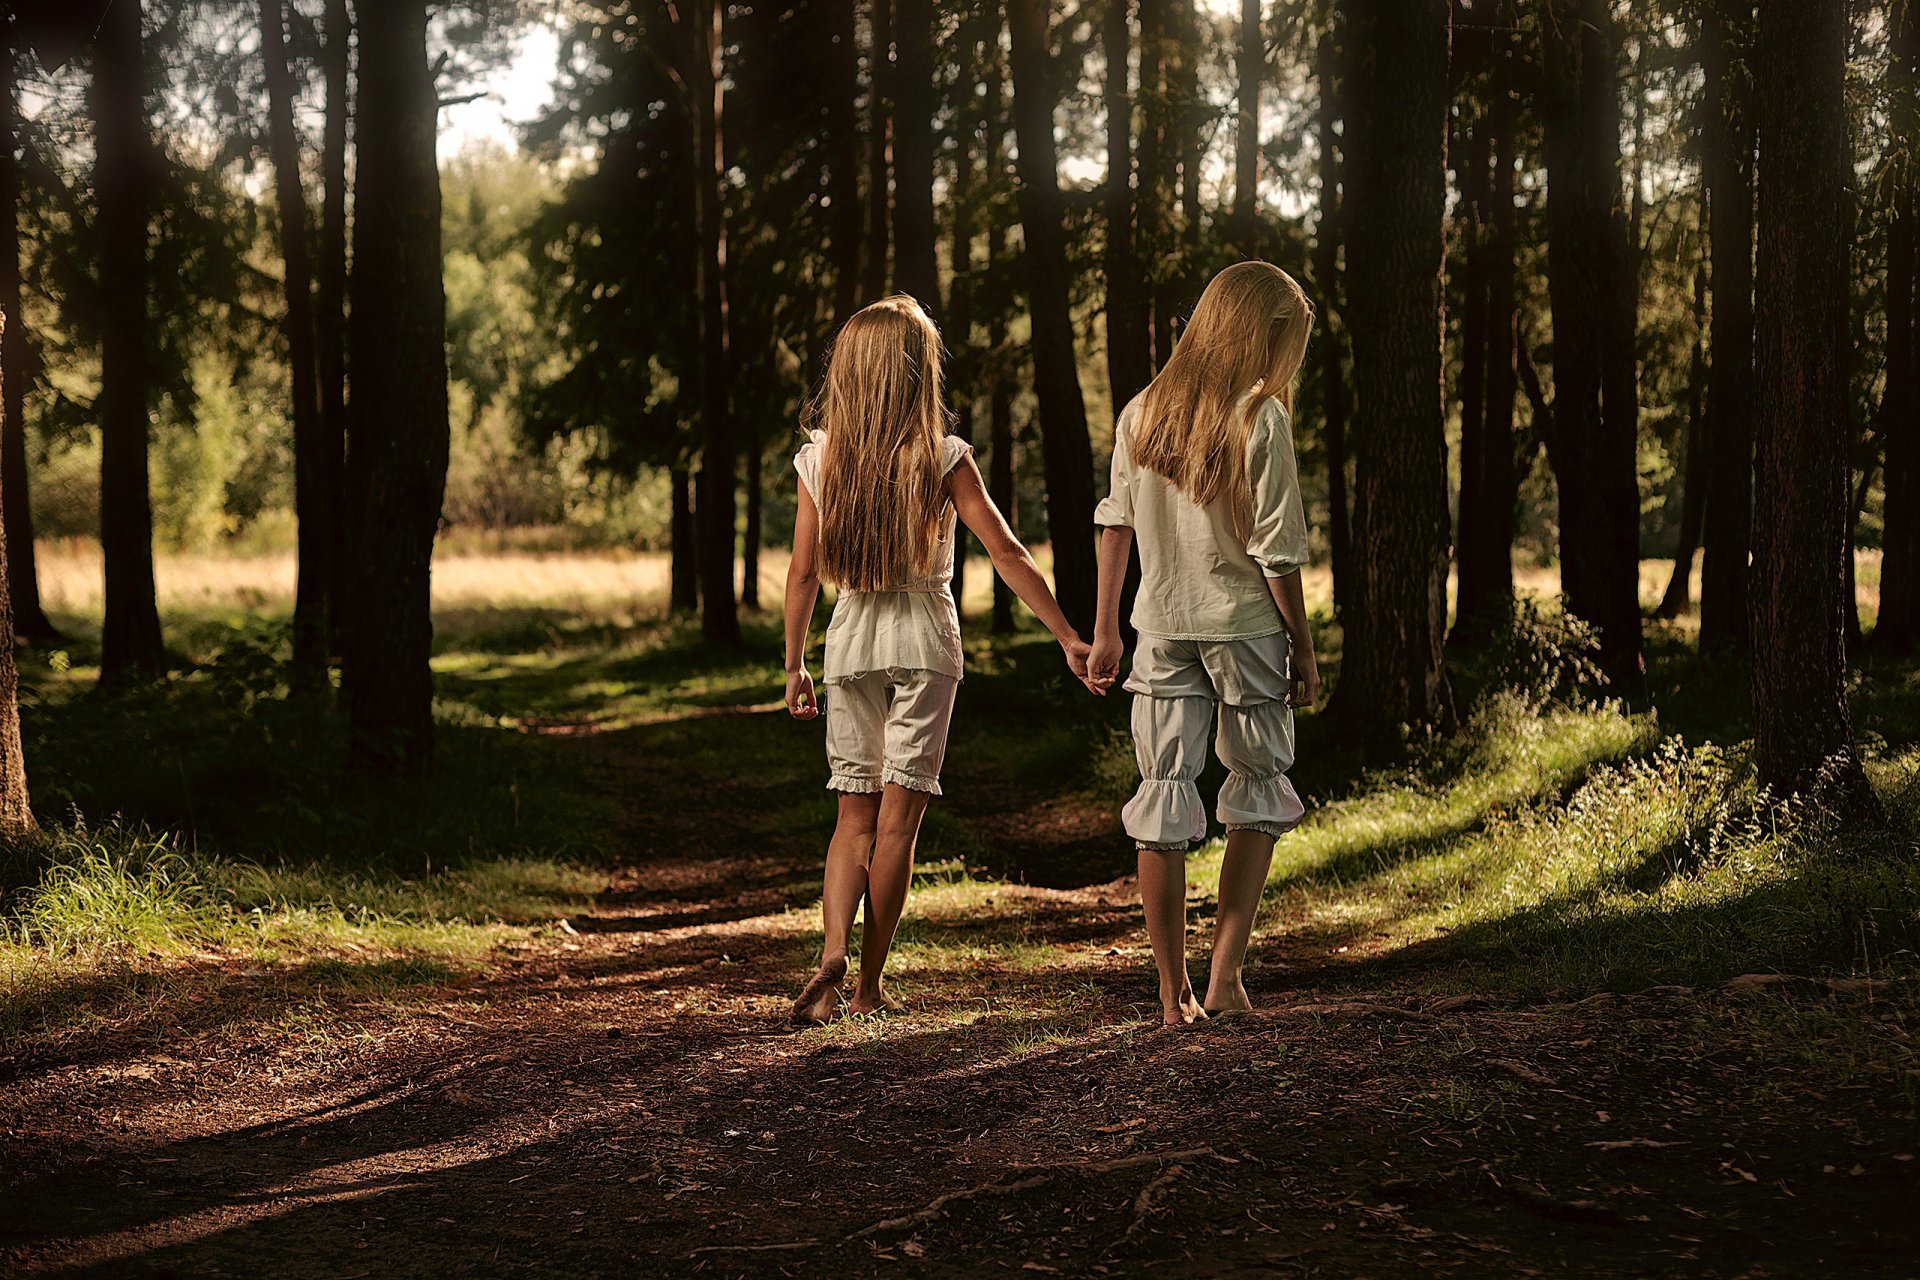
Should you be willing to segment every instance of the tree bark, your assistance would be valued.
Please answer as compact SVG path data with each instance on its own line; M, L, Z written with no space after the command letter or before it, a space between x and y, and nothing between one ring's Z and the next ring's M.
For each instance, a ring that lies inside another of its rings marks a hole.
M1636 302L1621 170L1617 51L1607 0L1555 0L1545 29L1547 89L1542 104L1548 174L1549 291L1554 330L1554 407L1559 448L1551 450L1560 496L1562 585L1569 611L1596 628L1600 662L1615 695L1635 700L1645 693L1638 580L1637 404L1633 345Z
M1139 0L1141 133L1139 137L1135 235L1137 250L1146 266L1153 339L1152 367L1155 372L1167 362L1173 347L1172 320L1178 305L1164 264L1172 249L1169 212L1172 194L1172 137L1174 129L1169 96L1168 0Z
M971 89L974 71L984 58L997 56L997 47L988 51L976 37L978 19L968 19L961 24L960 35L962 97L955 116L953 175L948 204L951 210L950 282L945 340L949 352L948 383L956 436L970 443L974 440L979 384L979 353L974 344L974 199L975 172L974 151L983 122ZM972 541L966 528L958 528L952 588L959 616L964 623L967 567Z
M348 459L351 514L344 681L350 729L350 763L357 771L376 775L419 774L430 765L433 749L430 567L448 465L449 433L439 178L435 152L439 100L426 54L427 0L387 0L359 6L358 177L351 288L355 299L349 329L354 386L354 426Z
M1702 20L1702 60L1706 77L1705 109L1701 131L1701 151L1708 194L1711 255L1711 357L1708 375L1706 435L1715 496L1704 513L1699 645L1707 653L1745 647L1748 633L1752 524L1754 425L1753 378L1754 93L1747 63L1751 50L1754 8L1750 0L1706 0Z
M1173 122L1178 145L1181 215L1178 268L1168 279L1170 315L1189 313L1203 285L1200 252L1203 215L1200 186L1204 161L1203 136L1210 112L1200 90L1200 65L1203 53L1194 0L1162 0L1170 6L1162 15L1173 22L1169 76L1174 101Z
M671 494L670 539L670 612L693 612L699 607L699 587L691 478L685 466L675 466L668 471Z
M346 0L325 0L322 63L326 94L322 152L323 203L314 331L317 345L324 484L329 497L327 509L328 616L331 646L337 653L342 645L345 612L347 515L345 499L348 428L347 307L348 263L348 189L346 163L351 98L349 83L352 29Z
M101 536L105 575L101 683L121 683L163 675L166 662L156 604L149 481L149 380L146 366L149 193L154 183L152 141L147 113L141 3L123 0L109 8L96 41L93 99L95 123L97 229L100 245L100 285L103 319L99 407L102 442L101 481Z
M1347 137L1348 299L1354 360L1356 485L1353 527L1354 586L1345 617L1345 653L1337 694L1340 712L1372 755L1399 751L1405 732L1452 725L1452 695L1443 661L1449 528L1441 369L1444 304L1442 289L1450 16L1447 0L1343 0L1350 112Z
M1693 564L1699 545L1710 476L1704 438L1703 409L1705 370L1703 338L1706 316L1706 294L1705 271L1697 267L1694 276L1695 334L1690 357L1688 388L1688 411L1680 519L1673 571L1655 616L1665 619L1679 618L1692 611L1691 578Z
M1129 80L1131 0L1113 0L1103 30L1106 76L1104 97L1107 120L1107 177L1104 201L1107 232L1104 257L1107 366L1113 412L1116 417L1153 376L1153 339L1149 282L1135 243L1132 147L1133 109Z
M1462 123L1461 156L1456 163L1461 241L1460 414L1459 486L1456 549L1458 559L1455 637L1463 639L1487 630L1489 605L1478 556L1487 543L1482 526L1491 514L1486 486L1487 439L1486 400L1491 329L1489 288L1490 142L1485 118L1470 127Z
M1058 86L1049 41L1047 0L1008 0L1019 178L1018 202L1025 237L1036 400L1039 408L1056 595L1067 618L1083 635L1090 632L1094 617L1095 567L1092 535L1093 499L1091 447L1078 373L1070 301L1070 286L1054 133Z
M894 81L892 73L892 0L869 0L870 69L869 80L869 146L867 203L868 233L863 282L866 301L877 300L887 293L889 244L891 152L891 104Z
M835 295L834 320L836 330L862 305L861 262L862 212L860 198L860 142L858 118L859 79L855 5L849 2L828 5L828 20L834 24L833 57L833 89L828 101L828 191L832 202L829 236L834 266Z
M282 0L260 0L262 57L269 100L269 133L280 222L283 265L284 327L288 348L294 445L297 573L292 635L291 683L296 692L313 693L328 690L330 635L328 619L330 570L328 555L333 520L319 388L306 205L293 114L294 87L286 55Z
M895 110L895 196L893 212L897 289L915 298L939 326L944 316L938 269L933 194L934 167L932 26L934 21L931 0L895 0L897 8L894 36L897 50Z
M701 396L704 439L697 511L703 635L709 644L735 646L740 638L734 583L736 531L736 457L730 401L729 315L726 288L727 241L724 216L725 194L723 27L725 0L701 0L688 11L686 36L691 40L690 74L686 82L693 99L697 233L700 247L696 264Z
M1887 75L1894 102L1889 117L1897 133L1889 158L1886 182L1892 200L1887 238L1885 387L1879 416L1885 440L1883 551L1880 603L1873 641L1876 648L1893 653L1911 653L1920 643L1920 345L1916 345L1915 300L1917 240L1913 159L1919 140L1910 135L1911 113L1920 107L1920 17L1910 0L1899 0L1890 6L1890 55Z
M1314 267L1321 295L1320 348L1324 441L1328 472L1330 556L1335 614L1342 616L1349 590L1351 532L1348 497L1346 425L1346 379L1342 350L1340 280L1340 161L1335 127L1341 116L1337 70L1339 55L1332 30L1321 36L1316 49L1319 202L1319 219L1315 234Z
M1017 533L1019 527L1012 421L1012 385L1005 304L996 304L989 310L986 328L991 367L989 374L989 494ZM997 9L988 26L990 55L986 60L986 92L985 147L987 184L995 188L1006 181L1008 170L1006 148L1008 117L1005 102L1005 83L998 54L1001 24ZM993 577L992 631L996 634L1009 634L1014 630L1013 593L997 572ZM988 227L986 261L990 277L1007 259L1007 224L997 215Z
M0 838L15 839L33 830L36 825L31 810L21 737L18 697L18 676L9 575L0 574ZM10 358L0 357L0 407L0 412L11 412L12 402L4 393L15 375ZM13 311L0 311L0 354L15 351L7 332ZM8 531L4 510L0 510L0 559L6 555ZM0 50L11 68L12 49ZM0 431L8 430L11 422L0 422ZM0 492L0 503L6 502L6 495ZM10 110L9 104L0 103L0 107Z
M1757 131L1761 148L1755 317L1758 500L1751 620L1755 752L1760 782L1778 794L1819 792L1844 811L1867 815L1878 808L1855 750L1847 697L1843 615L1848 506L1848 322L1853 166L1845 93L1847 17L1845 0L1803 0L1761 7L1755 44Z
M1268 72L1262 26L1262 0L1241 0L1237 60L1238 118L1235 141L1235 179L1233 217L1243 253L1259 255L1265 240L1258 212L1261 93Z
M29 494L24 403L29 382L30 346L21 306L22 287L19 227L21 180L15 152L19 104L14 76L18 51L10 45L0 46L0 325L0 364L7 372L0 390L0 504L4 504L5 568L9 584L15 634L26 639L52 639L59 634L42 609L37 576L37 558ZM4 802L0 799L0 819L4 819Z
M741 583L739 604L742 609L756 611L761 608L759 578L762 535L763 483L763 441L757 422L750 421L747 426L743 465L743 480L745 487L745 505L744 528L741 541Z

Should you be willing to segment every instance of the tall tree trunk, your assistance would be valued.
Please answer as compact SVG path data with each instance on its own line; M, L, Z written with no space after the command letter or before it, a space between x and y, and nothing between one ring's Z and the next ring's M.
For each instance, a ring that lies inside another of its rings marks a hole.
M1560 495L1562 584L1569 611L1593 625L1598 635L1600 664L1616 694L1634 700L1645 692L1638 586L1637 402L1633 348L1635 297L1621 169L1617 52L1607 0L1555 0L1545 33L1547 90L1542 105L1548 175L1549 292L1554 331L1554 408L1558 449L1551 450Z
M262 56L269 99L269 132L281 229L286 336L289 355L294 448L297 531L297 578L293 621L291 683L297 692L314 693L329 689L330 630L328 621L329 547L333 518L319 389L306 206L293 113L294 88L285 50L282 0L260 0Z
M1912 113L1920 107L1920 16L1911 0L1899 0L1891 6L1890 58L1887 77L1894 102L1888 116L1898 134L1891 150L1886 184L1892 199L1887 239L1885 387L1879 416L1886 444L1880 604L1873 639L1876 648L1905 654L1920 646L1920 345L1916 341L1916 258L1920 256L1920 226L1916 226L1914 156L1920 140L1912 134Z
M933 115L934 111L932 39L933 11L931 0L895 0L897 10L894 36L898 53L895 76L895 194L893 231L896 255L896 286L917 300L938 326L944 318L936 251L937 233L933 205L934 155Z
M1710 475L1704 437L1703 414L1705 367L1703 338L1706 316L1706 285L1704 269L1696 268L1694 276L1694 302L1695 334L1691 349L1688 384L1688 411L1682 491L1681 516L1672 576L1655 615L1666 620L1683 616L1692 611L1691 580L1693 565L1700 541Z
M1441 371L1444 300L1442 289L1450 13L1447 0L1343 0L1350 110L1347 136L1348 300L1354 361L1356 486L1353 528L1354 577L1345 618L1345 654L1337 694L1341 710L1372 753L1392 753L1407 729L1446 728L1452 722L1452 696L1443 662L1449 530Z
M1105 331L1111 404L1115 417L1149 383L1153 373L1153 340L1148 277L1135 243L1132 147L1133 110L1129 81L1131 0L1114 0L1108 11L1103 31L1105 70L1104 100L1107 118L1107 177L1104 201L1107 233L1103 266L1106 286Z
M28 384L29 344L21 306L21 269L19 224L21 181L15 151L19 107L15 73L17 51L10 45L0 45L0 325L0 365L6 373L0 392L0 505L4 506L5 561L15 634L27 639L53 639L58 633L42 609L37 577L37 558L29 497L24 402ZM0 794L0 829L4 829L5 799ZM5 708L0 708L0 738L4 737Z
M969 19L961 25L959 45L963 97L957 109L954 131L954 168L948 203L951 210L950 282L945 341L950 355L948 384L954 413L955 433L970 444L974 439L980 362L974 339L974 191L975 177L974 148L983 123L970 88L974 71L988 57L997 56L997 47L988 51L977 37L977 20ZM960 618L964 621L968 560L972 543L967 529L958 528L952 588Z
M743 479L745 487L745 523L741 543L741 582L740 607L756 611L761 608L759 577L762 534L763 480L763 437L756 420L747 424L743 468Z
M1491 515L1486 485L1486 398L1491 331L1489 287L1490 142L1485 118L1469 128L1463 121L1461 128L1466 135L1456 167L1460 201L1458 215L1461 234L1460 421L1459 489L1456 545L1458 560L1454 638L1464 639L1485 631L1494 602L1485 598L1486 583L1474 554L1485 548L1486 536L1481 527Z
M1005 304L995 304L989 311L986 328L991 367L989 374L989 494L1016 532L1020 526L1015 478L1012 412L1012 381ZM989 21L985 84L985 135L986 183L991 189L1004 185L1008 175L1007 153L1008 115L1005 102L1005 83L998 54L1001 23L997 10ZM993 576L992 630L996 634L1009 634L1015 629L1012 591L996 572ZM1008 226L996 213L987 231L987 269L990 277L1007 262Z
M9 575L0 574L0 838L13 839L32 831L36 826L31 810L21 737L18 698L18 677ZM0 412L12 413L13 402L5 393L16 373L9 354L0 357ZM0 310L0 353L11 353L17 348L9 341L13 309ZM0 560L6 556L9 520L0 508ZM11 70L12 49L0 49L0 53ZM0 433L11 429L11 421L0 422ZM10 100L0 106L10 112L11 84L7 85ZM10 496L0 492L0 505Z
M1484 406L1476 466L1462 462L1462 526L1458 548L1458 621L1471 629L1507 615L1513 604L1512 548L1516 522L1517 484L1513 430L1518 377L1515 287L1515 138L1511 67L1510 9L1503 5L1494 15L1499 38L1506 43L1496 50L1488 108L1482 123L1493 159L1484 230L1476 251L1484 257ZM1472 522L1467 521L1464 488L1469 472L1477 477Z
M346 317L348 272L347 183L346 161L351 100L349 83L352 29L346 0L326 0L323 21L324 44L321 59L326 90L322 153L323 203L314 333L317 345L324 485L329 496L327 507L328 616L331 645L337 653L342 642L345 612L347 515L345 499L348 423L348 382Z
M165 659L155 595L149 468L149 385L146 367L149 194L154 180L152 142L145 102L147 77L143 54L142 7L138 0L122 0L109 8L96 42L93 96L103 328L99 406L101 437L101 536L105 575L101 683L118 683L163 674Z
M352 279L354 299L349 334L354 384L354 425L348 459L351 515L344 682L351 733L351 764L370 774L418 774L430 764L433 746L430 569L448 465L449 431L439 177L435 152L439 100L426 54L427 0L387 0L359 6L358 148Z
M1094 613L1095 567L1092 536L1093 498L1091 447L1078 373L1070 300L1070 287L1054 131L1058 91L1057 72L1049 46L1048 0L1009 0L1014 108L1020 182L1018 196L1028 270L1035 391L1040 417L1056 595L1067 618L1083 634L1090 632Z
M868 238L863 281L866 300L875 301L888 292L891 152L891 106L895 82L892 70L892 0L868 0L870 48L868 129L869 137L868 182L867 196Z
M1706 437L1715 494L1704 513L1700 643L1703 652L1743 647L1747 643L1752 537L1754 421L1753 382L1754 95L1749 67L1754 7L1750 0L1708 0L1703 9L1701 41L1707 88L1700 143L1708 195L1711 254L1711 356L1708 375Z
M1141 131L1138 146L1138 188L1136 206L1136 239L1141 260L1148 265L1148 285L1153 338L1152 367L1156 372L1169 359L1173 344L1172 320L1178 306L1174 285L1164 264L1174 249L1170 233L1174 126L1170 103L1169 78L1168 0L1139 0Z
M1237 78L1238 114L1235 142L1235 177L1233 218L1242 253L1259 255L1265 239L1258 213L1261 93L1268 73L1262 24L1262 0L1241 0L1238 36Z
M829 5L827 20L834 25L832 87L828 103L828 191L832 204L829 226L835 285L834 320L836 330L862 303L861 266L860 139L858 117L859 78L855 4L846 2ZM816 367L809 376L818 376L822 371Z
M699 586L691 477L685 466L673 466L669 471L671 511L670 524L670 612L691 612L697 610L699 603Z
M1325 451L1328 471L1329 537L1335 613L1342 616L1349 591L1351 534L1348 498L1346 424L1346 377L1342 354L1341 310L1339 268L1341 234L1338 144L1334 128L1341 116L1337 76L1338 52L1333 33L1322 34L1316 49L1319 202L1319 218L1315 233L1314 270L1319 282L1321 317L1320 349Z
M727 241L724 216L725 192L723 25L726 0L701 0L688 11L686 34L694 51L687 83L693 98L697 233L700 245L696 264L700 382L704 436L697 511L703 636L711 644L735 645L740 637L734 586L736 530L736 453L730 402L729 312L726 291Z
M1761 149L1755 318L1758 500L1751 620L1752 686L1758 780L1778 794L1822 791L1842 808L1865 814L1878 809L1856 753L1845 687L1844 598L1848 503L1848 304L1854 170L1845 93L1847 17L1845 0L1801 0L1793 5L1767 4L1761 8L1755 44L1757 131Z
M1174 295L1170 300L1172 314L1188 313L1202 288L1200 253L1202 222L1201 183L1204 154L1203 135L1211 112L1200 91L1201 36L1195 10L1195 0L1163 0L1172 7L1162 12L1173 24L1171 48L1170 79L1175 108L1171 118L1177 139L1180 175L1181 229L1177 271L1168 284Z

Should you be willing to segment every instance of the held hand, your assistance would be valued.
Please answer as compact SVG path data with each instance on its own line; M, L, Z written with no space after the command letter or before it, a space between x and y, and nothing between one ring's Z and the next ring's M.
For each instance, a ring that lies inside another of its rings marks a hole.
M810 674L803 668L788 673L785 696L786 706L793 718L804 720L815 718L820 714Z
M1120 638L1116 635L1107 637L1097 637L1089 652L1086 682L1090 690L1103 697L1117 680L1123 648Z
M1076 635L1059 640L1067 664L1072 674L1084 684L1088 679L1088 662L1089 646Z
M1291 686L1287 701L1289 706L1296 709L1311 709L1317 700L1320 689L1320 680L1315 652L1310 645L1295 647L1291 657Z

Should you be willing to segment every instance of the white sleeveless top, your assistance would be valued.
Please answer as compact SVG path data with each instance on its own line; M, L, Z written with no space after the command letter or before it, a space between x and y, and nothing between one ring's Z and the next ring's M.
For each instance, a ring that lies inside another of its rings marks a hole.
M957 513L949 501L938 524L938 542L929 574L897 588L870 593L840 589L826 637L824 684L831 685L872 671L894 668L930 670L958 680L963 676L963 659L957 606L951 593ZM824 433L817 430L795 456L794 466L810 497L819 505ZM950 434L942 439L941 476L947 475L971 450L969 444Z

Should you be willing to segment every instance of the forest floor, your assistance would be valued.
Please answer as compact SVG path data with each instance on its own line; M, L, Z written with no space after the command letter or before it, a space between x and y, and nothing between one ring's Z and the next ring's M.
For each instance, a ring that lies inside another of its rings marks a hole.
M1127 779L1118 703L1077 702L1046 642L978 643L895 966L906 1013L791 1033L782 1020L817 947L818 865L830 817L817 729L785 718L772 663L553 622L474 634L440 658L447 776L472 771L474 734L511 735L512 781L453 800L493 826L586 823L595 840L563 839L565 874L533 875L479 938L435 952L407 933L357 932L335 886L330 941L157 949L107 965L49 961L10 992L0 1029L0 1275L986 1274L1911 1276L1920 1253L1920 1099L1910 799L1907 693L1866 700L1877 782L1905 817L1867 837L1743 810L1695 669L1666 718L1490 702L1459 743L1394 774L1359 774L1311 719L1302 722L1302 782L1316 815L1280 848L1248 980L1257 1012L1184 1031L1159 1027L1148 951L1114 814ZM196 757L178 753L181 799L211 843L260 816L197 790ZM1196 975L1210 929L1217 846L1191 863ZM45 752L74 752L106 711L54 704L44 713L78 718Z

